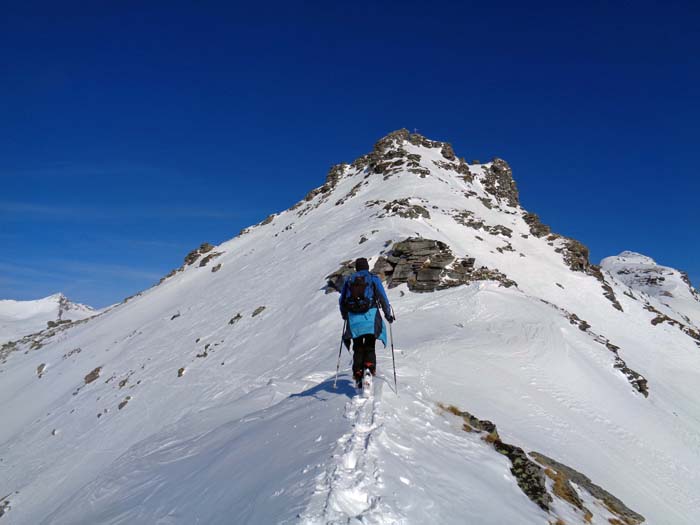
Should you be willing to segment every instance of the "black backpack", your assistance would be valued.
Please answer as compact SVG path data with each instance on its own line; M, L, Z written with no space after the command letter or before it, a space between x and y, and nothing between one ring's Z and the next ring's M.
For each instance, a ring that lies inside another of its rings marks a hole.
M346 295L343 302L345 309L349 312L358 314L365 313L373 306L375 301L374 292L374 284L371 279L371 276L359 275L355 275L348 284Z

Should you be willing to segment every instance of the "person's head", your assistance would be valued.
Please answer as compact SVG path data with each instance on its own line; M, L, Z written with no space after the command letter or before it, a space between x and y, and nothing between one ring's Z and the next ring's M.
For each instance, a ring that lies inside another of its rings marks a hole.
M367 270L369 270L369 264L366 258L357 258L355 262L355 267L356 271Z

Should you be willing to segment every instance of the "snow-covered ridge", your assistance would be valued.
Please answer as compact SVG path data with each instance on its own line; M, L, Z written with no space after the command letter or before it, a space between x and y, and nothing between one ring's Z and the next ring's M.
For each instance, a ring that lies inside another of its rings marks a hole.
M605 258L601 262L601 267L617 276L617 278L632 288L656 297L684 297L699 300L697 292L692 285L687 274L673 268L657 264L652 258L635 252L624 251L618 255Z
M605 258L601 262L601 267L636 292L656 299L667 307L672 309L683 316L686 321L700 328L700 318L697 314L700 298L697 291L692 285L687 274L676 269L658 264L650 257L630 251L624 251L618 255Z
M72 302L61 293L57 293L41 299L28 301L0 300L0 345L9 341L13 341L47 328L48 323L56 323L79 320L95 315L97 312L89 306Z
M697 390L700 350L691 325L661 298L641 294L607 270L591 264L584 244L557 234L521 207L510 167L502 159L478 165L459 158L448 144L400 130L380 140L370 154L332 168L324 183L291 208L274 215L219 246L202 245L158 285L89 321L43 334L41 344L22 342L0 362L0 466L0 507L8 523L362 523L607 524L612 522L693 525L700 502L700 407ZM333 285L359 255L367 258L384 279L398 319L393 325L399 394L393 393L392 354L378 347L377 393L372 403L357 401L347 373L348 355L341 347L341 378L333 390L341 327Z

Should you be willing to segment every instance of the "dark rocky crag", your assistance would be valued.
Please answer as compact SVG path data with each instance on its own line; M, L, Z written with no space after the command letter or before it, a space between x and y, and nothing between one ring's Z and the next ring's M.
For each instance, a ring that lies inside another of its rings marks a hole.
M507 288L517 284L499 271L484 266L476 268L474 258L457 258L445 243L435 240L412 237L395 244L385 256L380 256L374 266L373 271L384 278L390 288L406 283L412 292L429 292L484 280L496 280Z
M549 235L551 232L551 228L547 225L542 223L538 215L534 213L527 212L523 214L523 219L529 227L532 234L536 237L540 238Z
M645 521L644 517L630 509L619 499L591 481L588 477L572 468L554 460L538 452L530 452L530 456L549 470L554 472L554 480L559 480L565 485L570 493L577 494L571 485L573 483L585 490L592 496L601 503L612 513L618 517L621 522L626 525L637 525ZM583 511L586 515L590 515L590 511L584 507L582 502L576 497L577 503L569 502Z
M468 412L462 411L453 405L447 406L439 404L440 409L462 418L464 431L481 433L484 441L492 445L497 452L507 457L511 463L511 471L523 493L534 503L548 513L553 513L552 504L555 498L566 502L580 511L583 515L583 522L589 523L593 516L592 512L586 508L573 484L586 491L600 504L613 514L618 521L609 521L621 525L638 525L645 521L644 517L630 509L619 499L591 481L588 477L572 468L537 452L526 453L521 447L502 442L495 424L487 420L481 420ZM546 478L553 480L551 484L547 483Z
M505 201L508 206L515 207L519 206L519 196L516 184L512 176L512 171L507 162L499 158L494 158L490 165L484 165L484 177L482 181L485 189L499 200Z
M421 218L430 219L430 213L425 207L418 204L412 204L408 198L398 199L384 204L382 208L383 212L379 216L380 218L394 216L398 216L404 218L416 219Z
M689 290L691 294L696 300L700 301L700 295L697 289L693 286L689 276L687 272L679 271L680 275L683 282L687 285Z
M326 284L324 288L326 294L334 292L340 293L342 291L342 287L346 278L353 274L355 271L354 260L347 260L342 262L341 263L339 269L332 273L326 276Z
M168 274L161 278L158 284L161 284L169 278L186 269L186 267L191 266L199 260L202 255L209 254L208 256L204 257L200 263L200 267L205 266L211 260L223 254L219 252L210 253L215 247L209 243L205 242L198 247L188 253L184 258L183 265L178 268L171 270ZM133 297L134 296L125 299L124 303Z
M11 510L10 502L7 498L11 495L8 495L0 499L0 517L1 517Z
M474 258L457 258L445 243L435 240L411 237L393 245L387 254L379 256L371 271L381 277L390 289L406 282L410 291L417 292L430 292L480 281L490 280L497 281L504 287L516 286L515 282L499 271L484 266L476 268ZM326 293L340 291L345 278L354 273L354 261L348 260L341 263L340 268L326 277L327 282L325 288Z
M484 440L492 445L496 451L505 456L511 461L511 471L523 493L534 503L548 513L553 499L547 490L544 469L530 459L522 448L502 442L495 424L487 420L480 420L468 412L459 410L456 406L438 405L441 409L462 418L464 422L462 428L467 432L474 432L485 433Z
M679 329L683 333L693 339L698 346L700 346L700 331L692 328L664 314L647 302L644 307L644 309L656 315L651 321L652 325L656 326L663 323L666 323Z

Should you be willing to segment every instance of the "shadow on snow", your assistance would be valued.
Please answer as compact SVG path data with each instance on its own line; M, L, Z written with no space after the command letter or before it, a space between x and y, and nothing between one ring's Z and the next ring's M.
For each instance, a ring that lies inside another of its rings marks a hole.
M333 389L334 378L330 378L306 390L289 396L290 398L301 397L313 397L324 402L329 398L321 394L324 392L335 395L344 395L352 399L356 394L356 390L353 382L344 378L339 378L337 384L337 388Z

